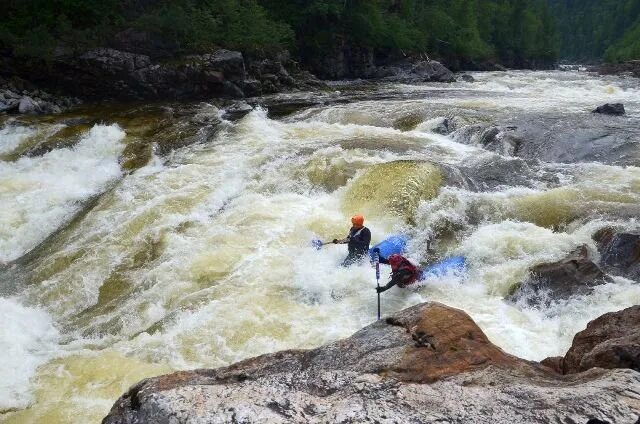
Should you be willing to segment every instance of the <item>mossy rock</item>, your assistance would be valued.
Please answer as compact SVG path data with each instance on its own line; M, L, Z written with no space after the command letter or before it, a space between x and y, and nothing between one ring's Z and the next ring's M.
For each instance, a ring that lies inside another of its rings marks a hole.
M410 131L414 130L418 125L424 121L425 117L421 114L410 114L412 115L407 115L397 119L393 123L393 128L402 131Z
M142 140L137 140L127 144L121 156L120 161L122 168L130 171L138 169L146 165L150 160L153 154L152 145Z
M383 216L391 212L403 217L407 222L412 223L417 209L421 201L433 199L438 193L443 181L443 176L439 167L429 162L405 160L391 162L372 166L353 182L345 194L343 205L344 212L350 214L361 212L376 216Z

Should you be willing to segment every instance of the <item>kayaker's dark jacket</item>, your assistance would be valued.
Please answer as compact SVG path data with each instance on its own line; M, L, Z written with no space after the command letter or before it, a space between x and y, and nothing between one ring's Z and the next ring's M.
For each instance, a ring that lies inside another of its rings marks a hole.
M348 241L348 250L350 255L363 256L368 254L371 238L371 234L370 230L366 227L357 228L353 227L349 230Z

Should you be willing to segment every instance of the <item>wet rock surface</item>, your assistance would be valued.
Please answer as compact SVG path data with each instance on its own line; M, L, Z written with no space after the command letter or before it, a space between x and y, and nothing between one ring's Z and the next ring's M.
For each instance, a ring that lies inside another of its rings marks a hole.
M640 60L632 60L621 63L613 64L614 63L598 65L590 70L597 72L602 75L618 75L635 77L640 78Z
M601 257L600 262L601 266L608 272L615 275L618 275L638 281L640 278L640 234L632 232L618 232L612 228L606 228L595 234L594 239L596 240Z
M454 74L440 62L432 60L425 55L409 56L396 56L388 57L369 47L364 47L348 42L342 41L335 44L326 55L310 58L307 63L311 70L322 78L335 80L346 79L381 79L404 82L452 82L456 81Z
M0 77L0 113L33 115L40 114L58 114L76 105L80 104L80 99L54 95L41 89L27 81L17 77L13 77L7 80Z
M621 311L608 313L590 322L585 330L580 332L575 336L571 347L562 361L562 369L565 374L578 373L595 367L612 369L613 368L629 368L640 372L640 306L634 306Z
M612 281L589 257L587 247L581 246L565 258L556 262L536 265L531 270L531 276L529 280L519 285L510 299L517 301L523 298L530 304L538 304L542 302L547 302L557 299L566 299L574 295L583 295L590 294L595 286Z
M242 98L297 89L311 89L325 86L316 77L300 69L297 63L284 53L275 55L273 59L245 58L241 52L219 49L206 54L167 57L154 50L163 46L150 46L152 55L140 53L147 50L134 49L130 46L131 40L124 38L114 45L131 49L135 52L106 47L93 49L78 55L60 55L54 58L49 67L43 67L15 60L7 65L11 73L27 75L34 81L43 85L52 86L74 95L89 99L135 100L158 99L202 99L210 97ZM137 33L128 35L134 39L145 35Z
M620 116L625 114L625 109L623 104L619 103L611 104L608 103L603 105L596 108L593 113L609 115Z
M419 60L414 62L404 61L390 65L378 67L373 75L376 78L382 78L386 80L396 81L408 83L429 82L439 82L446 83L455 82L456 79L452 71L439 62L432 60Z
M482 125L470 126L455 134L456 141L479 145L486 149L503 155L519 157L528 160L537 160L545 162L575 163L596 161L608 164L640 166L640 130L631 123L620 122L602 114L568 115L563 116L543 114L512 119L500 120L491 125Z
M634 424L640 414L640 374L631 370L599 370L563 377L544 366L508 355L491 343L468 315L461 311L436 303L427 303L412 307L362 329L349 338L312 350L290 350L246 360L225 368L181 372L144 380L134 386L117 401L103 424L135 423L296 422L528 422L532 423L601 421Z

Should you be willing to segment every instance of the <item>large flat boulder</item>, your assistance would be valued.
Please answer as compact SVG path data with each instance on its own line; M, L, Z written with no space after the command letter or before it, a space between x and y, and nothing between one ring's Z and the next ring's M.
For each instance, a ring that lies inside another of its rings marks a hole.
M456 137L456 141L472 144L477 144L486 149L504 155L508 155L536 161L570 163L598 161L607 164L640 166L640 151L638 147L640 138L640 129L631 121L623 119L612 119L608 116L599 114L568 113L553 112L510 115L490 124L481 124L472 126L460 137Z
M311 350L290 350L249 359L224 368L181 372L144 380L134 386L115 403L103 424L182 423L212 423L235 422L249 423L400 422L472 422L476 423L519 422L537 423L560 422L585 423L590 420L634 424L640 414L640 373L630 370L596 370L572 376L561 376L548 368L507 354L493 344L465 312L436 303L425 303L400 312L366 327L348 338Z

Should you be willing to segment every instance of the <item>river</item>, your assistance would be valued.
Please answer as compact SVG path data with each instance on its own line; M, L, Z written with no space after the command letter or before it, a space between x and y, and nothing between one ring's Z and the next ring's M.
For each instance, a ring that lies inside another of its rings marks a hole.
M640 81L575 72L517 72L472 74L477 81L450 84L334 83L328 92L283 94L257 100L261 105L242 117L210 104L165 104L89 107L58 116L0 118L0 352L0 421L11 423L98 423L119 395L138 380L174 370L223 366L244 358L288 348L310 348L349 335L376 319L375 275L369 264L342 269L345 247L330 245L317 252L309 244L315 238L334 239L347 233L350 215L362 212L376 242L398 231L411 235L408 256L423 264L454 254L466 256L469 266L464 274L430 279L408 290L394 289L382 294L383 315L430 299L466 310L498 347L532 361L566 352L575 333L598 315L640 303L640 284L618 277L588 295L548 300L537 306L504 300L533 265L558 260L584 243L597 255L592 235L607 225L640 230ZM626 117L593 116L589 111L606 102L624 102ZM434 253L425 249L432 237Z

